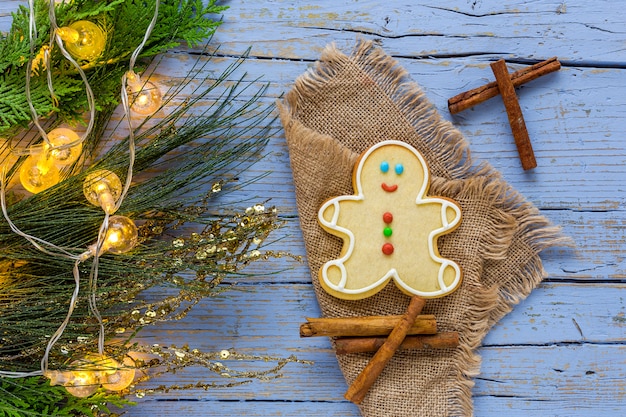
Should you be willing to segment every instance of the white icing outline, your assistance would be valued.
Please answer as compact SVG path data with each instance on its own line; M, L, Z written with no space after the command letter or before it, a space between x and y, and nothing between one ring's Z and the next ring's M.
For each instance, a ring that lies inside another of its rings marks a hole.
M356 195L340 196L329 199L321 206L318 212L318 219L321 225L329 229L337 231L348 237L348 246L346 252L339 258L326 262L321 269L321 275L325 286L337 292L352 295L356 295L369 292L380 286L391 278L407 293L425 297L440 297L454 290L458 285L461 279L461 271L459 265L452 261L441 257L436 253L434 246L437 236L456 227L461 220L461 212L459 207L447 199L434 197L423 198L430 183L429 173L424 158L417 150L407 143L396 140L386 140L378 143L367 150L360 159L355 175ZM386 145L397 145L403 147L413 153L420 162L423 169L423 182L415 201L417 205L435 201L441 204L442 227L433 230L429 235L428 247L431 259L441 264L438 273L439 290L427 292L417 290L411 287L400 278L396 269L392 268L374 283L360 289L346 289L347 273L344 264L353 253L355 237L351 230L337 225L339 214L339 201L363 201L364 197L361 182L361 173L365 162L372 152ZM328 278L327 269L334 266L340 269L341 278L338 284L333 284ZM444 275L446 267L452 267L455 271L455 278L449 286L444 283ZM332 205L334 209L332 219L328 222L323 216L323 212ZM451 223L447 221L447 207L452 208L457 215Z

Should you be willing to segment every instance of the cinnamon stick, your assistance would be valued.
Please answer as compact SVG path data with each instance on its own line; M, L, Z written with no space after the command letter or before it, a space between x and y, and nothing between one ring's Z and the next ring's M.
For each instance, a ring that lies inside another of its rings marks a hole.
M503 100L511 128L522 164L523 169L528 170L536 167L537 165L532 147L521 109L506 65L505 60L501 59L491 64L491 67L496 79L498 89Z
M347 336L385 336L389 334L402 317L401 315L392 315L390 316L376 316L354 317L330 318L308 318L306 323L301 324L300 329L300 336L305 337L326 336L330 337ZM418 315L408 330L407 334L413 335L418 334L433 334L437 333L437 327L436 320L434 315Z
M459 346L459 337L457 332L443 332L433 335L418 335L406 336L398 348L398 350L421 349L433 348L431 349L452 348ZM347 337L345 338L339 338L335 340L336 354L342 354L376 352L384 343L387 338L381 337Z
M350 386L345 394L345 398L356 404L360 404L375 381L404 339L408 330L411 326L417 316L421 311L426 303L425 299L418 296L413 296L410 302L406 312L393 329L383 344Z
M480 87L464 92L453 97L448 100L448 107L451 114L455 114L474 106L498 95L499 91L497 82L491 82ZM514 87L516 87L536 79L542 76L559 70L562 64L554 57L549 59L525 68L521 69L510 74L509 77Z

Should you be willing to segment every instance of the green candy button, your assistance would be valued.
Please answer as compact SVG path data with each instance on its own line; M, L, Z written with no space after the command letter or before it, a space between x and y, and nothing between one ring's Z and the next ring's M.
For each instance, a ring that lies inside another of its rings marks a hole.
M385 227L383 231L384 236L386 237L390 237L392 234L392 229L389 227Z

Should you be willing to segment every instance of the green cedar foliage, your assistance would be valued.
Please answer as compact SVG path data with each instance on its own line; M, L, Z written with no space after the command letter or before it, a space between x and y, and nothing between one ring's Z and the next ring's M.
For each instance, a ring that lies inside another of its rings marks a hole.
M109 413L112 407L121 407L132 404L130 401L122 399L118 395L100 391L87 398L78 398L71 395L62 386L50 386L49 381L41 377L32 377L13 380L0 377L0 415L8 417L30 417L49 416L64 417L91 416L100 413Z
M80 20L90 20L103 28L107 35L107 47L102 56L92 62L81 62L83 69L87 70L90 84L94 90L96 108L101 109L108 105L118 103L118 94L121 76L127 69L127 62L134 50L141 42L152 18L156 0L120 0L108 1L74 0L58 5L55 10L58 27ZM26 64L30 54L29 28L30 14L27 7L21 6L13 15L13 23L9 33L0 35L0 135L10 135L16 127L23 127L29 122L31 117L26 98L24 81L26 74ZM159 6L159 18L140 56L145 58L154 56L177 46L184 42L190 47L195 47L212 35L221 22L216 19L226 7L216 5L216 0L211 0L204 4L202 0L161 0ZM58 48L53 45L51 55L51 65L53 72L54 100L47 86L45 69L35 63L31 89L33 105L40 116L45 117L56 114L64 120L72 120L87 109L87 101L82 81L75 69L70 66L62 56ZM33 58L37 57L42 47L50 45L48 0L35 0L35 19L38 36L34 39Z

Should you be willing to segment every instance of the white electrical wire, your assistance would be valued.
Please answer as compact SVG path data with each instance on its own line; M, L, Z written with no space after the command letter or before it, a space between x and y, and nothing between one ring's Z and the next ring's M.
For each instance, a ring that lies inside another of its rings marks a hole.
M98 339L98 351L101 356L104 352L104 335L105 331L102 318L97 307L97 302L96 295L100 252L101 252L109 225L109 220L110 216L108 212L105 212L105 217L99 230L97 242L93 251L94 258L92 262L92 266L89 278L89 309L96 318L99 326Z
M6 201L5 182L6 169L4 166L0 174L0 197L2 212L11 230L15 233L27 240L40 251L49 255L54 256L61 257L66 259L77 260L77 256L60 247L41 239L23 232L9 219ZM58 253L53 252L43 247L47 246L54 250L58 251Z
M139 46L134 51L129 60L129 71L122 76L121 101L123 107L125 118L127 122L129 130L129 167L125 183L120 197L115 206L116 211L121 205L130 187L132 181L135 156L134 130L130 113L130 107L128 98L127 83L128 75L129 73L134 75L134 67L137 59L144 47L156 23L158 16L160 0L155 0L155 8L153 17L146 31L143 39Z
M108 228L109 214L105 212L105 217L99 230L97 242L95 248L77 256L53 244L23 232L16 227L9 218L6 205L5 190L5 173L3 169L0 175L0 199L3 214L12 231L28 240L34 247L46 254L75 260L73 271L75 285L70 302L70 306L64 320L49 340L41 361L41 371L23 372L0 371L0 377L19 378L44 374L47 372L49 355L54 345L61 337L70 320L77 302L80 288L80 279L79 264L90 257L94 256L89 281L90 292L89 301L89 308L97 319L99 324L98 350L101 355L104 349L104 327L102 318L97 308L96 296L98 272L99 257ZM90 113L90 119L86 131L79 140L60 146L51 149L66 149L83 142L93 128L95 120L95 102L92 90L85 74L80 66L64 48L62 40L57 34L58 28L54 11L54 0L50 0L49 13L51 29L51 40L54 38L63 55L76 68L84 82ZM116 203L114 212L120 207L132 183L135 149L134 136L127 90L127 73L122 76L121 101L126 119L129 127L129 165L126 180L120 197ZM52 146L45 132L38 121L38 116L31 99L30 90L30 76L32 68L32 59L37 32L34 15L34 0L29 0L30 13L29 18L30 55L27 65L25 83L27 100L34 124L48 146ZM141 43L134 51L129 60L129 73L134 74L134 68L136 61L155 27L158 16L159 6L159 0L156 0L154 14ZM49 51L44 51L44 57L48 74L48 87L52 97L54 96L49 59ZM57 253L47 250L44 246L57 250Z
M79 265L81 261L79 258L74 265L73 272L75 287L71 298L69 307L65 318L61 325L57 329L48 342L43 356L41 362L41 371L43 375L48 371L48 360L50 352L54 345L61 337L70 320L77 302L80 288L80 278Z
M30 372L10 372L0 371L0 376L14 378L18 378L44 374L47 370L49 353L56 342L62 335L69 322L78 298L80 286L80 275L78 267L81 261L86 259L85 254L78 256L72 254L64 249L39 238L26 234L16 227L9 217L6 203L5 182L5 167L0 173L0 201L3 215L9 226L13 232L25 238L39 250L49 255L74 260L75 263L73 271L75 286L70 302L70 306L63 322L57 329L48 342L41 361L41 370ZM45 245L59 251L59 253L51 252L40 245Z
M130 111L127 88L127 72L122 76L121 97L121 101L129 129L129 162L127 174L121 194L115 205L114 211L117 211L123 202L132 183L133 173L136 151L135 147L134 132ZM95 252L90 279L91 296L90 297L90 309L98 321L100 329L98 341L99 354L103 354L104 346L104 328L101 317L96 305L95 294L97 288L98 268L100 249L99 245ZM134 74L134 68L136 60L143 49L153 30L158 17L159 7L159 0L155 0L155 8L152 19L139 46L135 49L129 61L129 72ZM104 238L104 234L108 227L101 229L99 240ZM108 225L108 212L105 216L105 221Z

